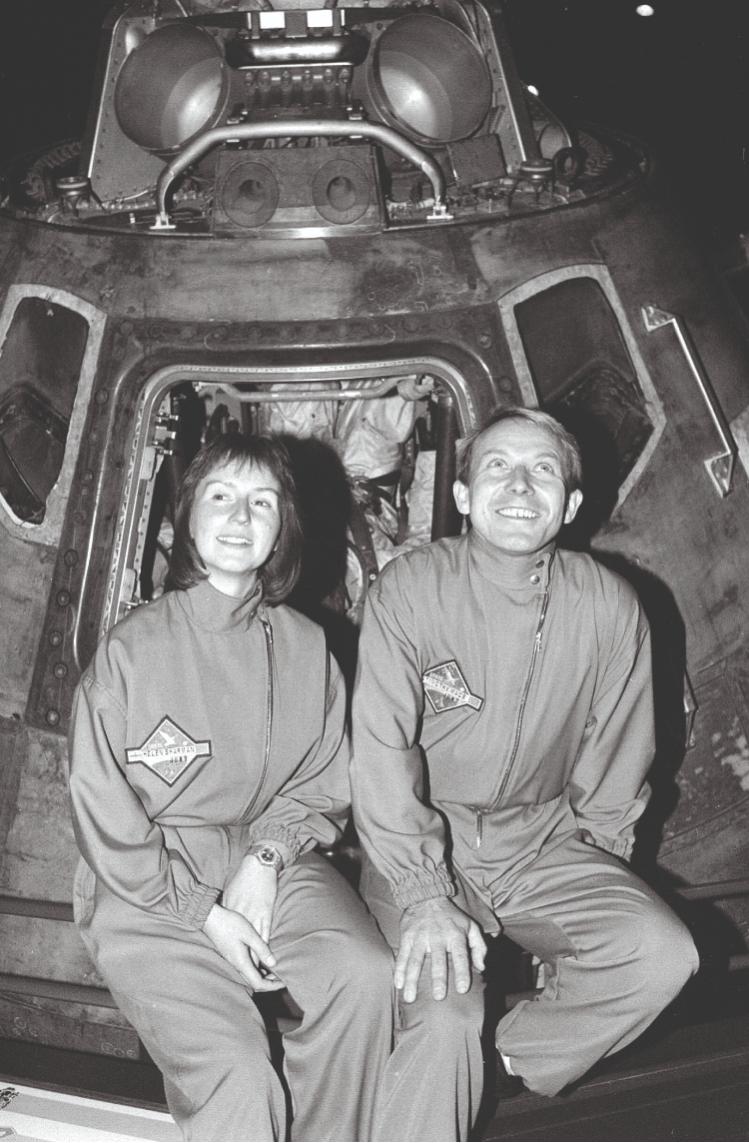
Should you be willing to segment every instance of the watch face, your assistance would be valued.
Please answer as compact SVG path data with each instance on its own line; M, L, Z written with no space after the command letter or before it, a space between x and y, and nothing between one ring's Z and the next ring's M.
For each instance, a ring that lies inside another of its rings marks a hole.
M265 846L255 851L255 855L262 864L278 869L281 867L282 863L280 855L276 850L269 846Z

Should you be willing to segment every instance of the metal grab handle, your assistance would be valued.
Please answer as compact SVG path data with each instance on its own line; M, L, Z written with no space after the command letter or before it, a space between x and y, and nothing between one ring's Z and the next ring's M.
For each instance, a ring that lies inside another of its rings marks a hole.
M248 123L212 128L189 143L165 166L157 181L157 202L158 214L152 230L174 230L166 206L166 196L173 181L189 166L214 147L222 143L284 137L364 137L389 147L421 170L430 180L434 196L434 204L431 214L427 216L429 221L448 221L451 217L445 205L445 177L438 163L427 153L386 126L353 119L335 120L303 120L296 119L259 123Z
M662 310L652 303L642 306L642 315L646 331L651 332L671 323L690 370L697 384L718 433L723 451L704 460L704 464L721 497L728 495L732 488L734 471L738 448L715 392L678 317Z

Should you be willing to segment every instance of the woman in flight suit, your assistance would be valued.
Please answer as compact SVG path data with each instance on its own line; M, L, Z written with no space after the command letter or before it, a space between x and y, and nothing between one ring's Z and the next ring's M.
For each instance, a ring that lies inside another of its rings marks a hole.
M97 968L163 1074L169 1107L186 1139L224 1140L358 1140L372 1137L376 1091L391 1045L391 957L368 914L350 887L313 848L335 842L349 807L343 681L317 626L282 604L298 577L301 536L287 454L274 439L229 434L200 451L184 477L176 517L170 592L129 614L105 636L77 689L70 739L70 786L75 832L82 856L75 885L76 921ZM304 1016L285 1038L283 1060L292 1114L288 1127L286 1092L272 1063L265 1027L252 995L286 987Z

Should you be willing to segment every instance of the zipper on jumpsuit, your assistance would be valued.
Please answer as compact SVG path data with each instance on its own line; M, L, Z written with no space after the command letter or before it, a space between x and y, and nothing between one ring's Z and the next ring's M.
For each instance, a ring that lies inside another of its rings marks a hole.
M273 715L273 634L271 626L268 620L260 617L265 639L267 670L266 705L266 719L263 764L260 779L252 798L242 818L245 818L255 804L262 790L269 766Z
M549 586L544 591L539 618L534 637L532 651L527 675L519 704L512 749L509 761L501 780L496 796L488 806L480 807L473 807L476 817L476 849L481 847L483 836L483 816L497 808L508 782L517 756L525 709L538 655L540 650L542 636L549 600Z

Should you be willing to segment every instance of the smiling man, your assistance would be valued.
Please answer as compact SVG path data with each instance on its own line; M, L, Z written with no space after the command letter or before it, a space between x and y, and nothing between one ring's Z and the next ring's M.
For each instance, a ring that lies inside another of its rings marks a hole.
M472 525L464 536L439 541L394 560L370 591L363 620L354 708L353 801L365 855L362 891L396 954L395 982L400 998L400 1028L383 1096L379 1139L466 1139L481 1099L484 936L502 932L545 964L545 988L534 1001L522 1001L500 1020L496 1033L499 1072L539 1093L553 1095L641 1033L680 990L697 965L696 950L683 924L625 864L649 793L645 778L655 752L650 641L645 619L632 588L589 556L556 548L558 531L573 520L582 502L580 456L576 442L554 418L532 409L503 409L463 444L454 491L456 504Z

